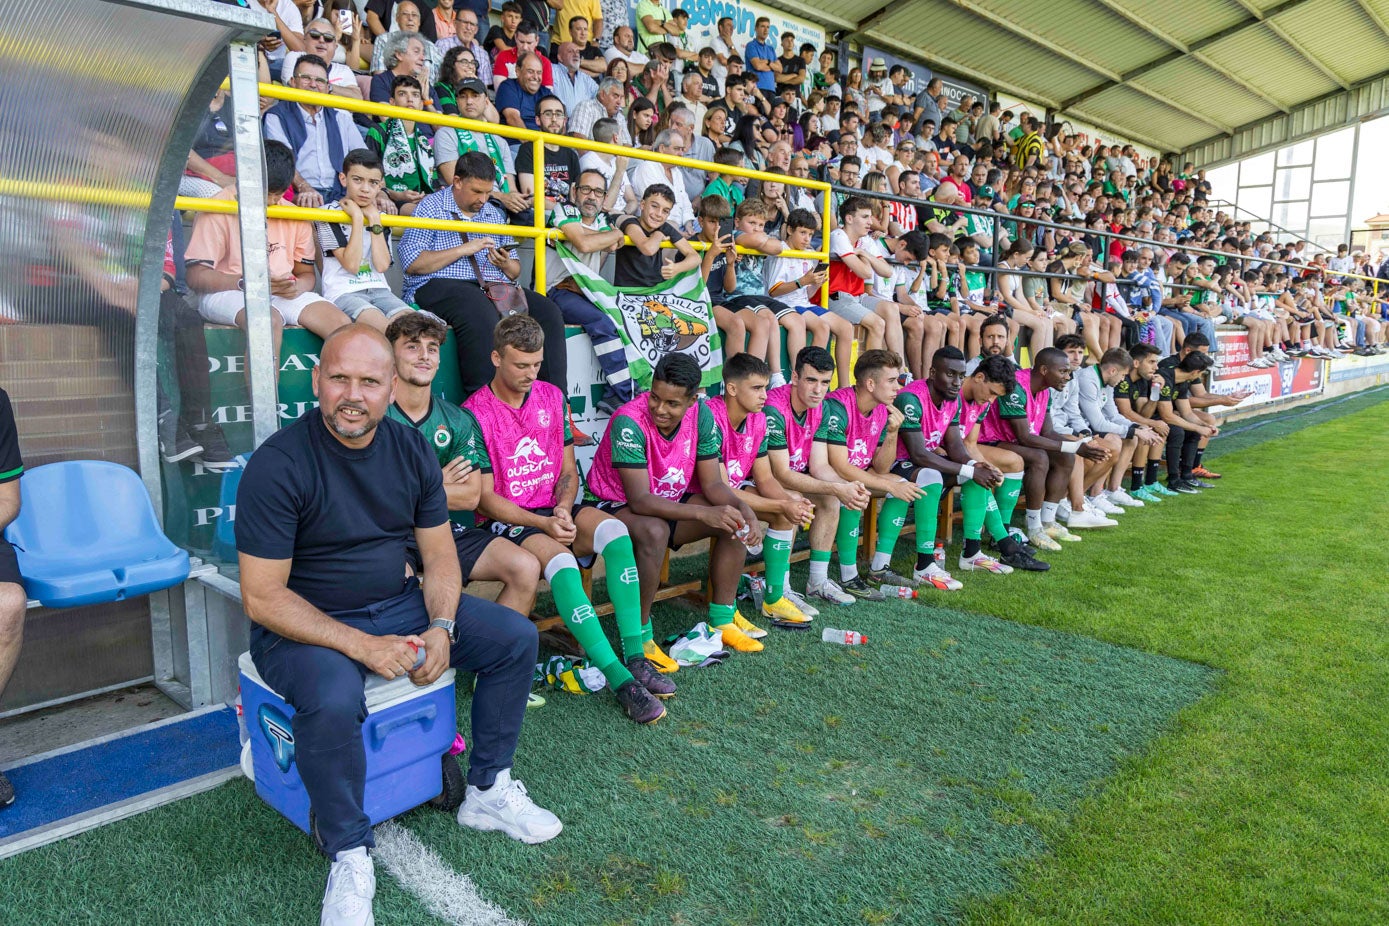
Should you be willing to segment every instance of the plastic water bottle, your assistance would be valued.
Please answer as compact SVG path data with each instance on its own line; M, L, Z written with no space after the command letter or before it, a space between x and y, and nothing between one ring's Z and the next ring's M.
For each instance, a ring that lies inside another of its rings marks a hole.
M895 597L901 599L914 599L918 597L918 590L910 587L884 584L879 587L886 597Z
M751 524L746 524L735 533L735 538L744 543L747 549L749 554L755 556L760 554L762 550L762 545L760 542L755 545L748 545L748 541L752 534L753 530Z
M851 646L860 645L868 642L866 635L850 630L843 630L830 627L825 627L822 633L822 642Z
M945 545L939 542L934 545L934 560L937 565L944 568L946 558Z
M411 643L409 645L416 650L416 659L410 670L415 671L421 668L424 664L426 660L426 648L418 645Z

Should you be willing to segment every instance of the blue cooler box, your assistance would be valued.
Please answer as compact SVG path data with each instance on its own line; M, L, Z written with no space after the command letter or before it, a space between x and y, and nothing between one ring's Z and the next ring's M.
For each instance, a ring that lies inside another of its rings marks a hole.
M391 681L368 673L365 692L368 715L361 729L366 758L365 811L374 825L414 808L442 793L441 756L453 745L456 733L455 670L448 669L430 686L420 688L404 676ZM248 651L239 657L240 690L256 790L263 800L308 834L310 803L295 761L292 725L293 709L259 677Z

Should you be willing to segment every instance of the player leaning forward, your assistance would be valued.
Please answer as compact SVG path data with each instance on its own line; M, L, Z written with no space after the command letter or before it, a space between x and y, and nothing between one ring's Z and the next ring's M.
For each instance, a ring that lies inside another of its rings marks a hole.
M720 430L710 407L696 400L702 374L696 362L686 354L672 353L662 357L654 370L651 389L617 409L600 443L587 482L586 501L614 515L628 527L636 549L640 586L644 654L663 672L675 672L679 666L654 643L650 617L665 551L709 537L712 593L707 616L710 626L721 631L725 646L748 653L763 650L763 643L746 635L735 623L735 594L748 549L761 541L760 527L751 508L729 486L722 472ZM691 491L698 475L699 494Z
M577 639L593 665L600 669L628 716L640 723L654 723L667 713L658 699L674 696L675 684L662 677L645 657L638 570L630 535L624 523L590 503L576 504L579 482L565 395L555 386L537 379L543 361L544 333L537 321L525 314L503 318L494 329L491 360L497 370L492 381L469 397L464 406L477 418L485 454L478 511L488 518L491 531L530 552L539 561L565 625ZM625 659L619 659L608 641L583 586L579 565L591 565L599 554L605 559L608 586Z

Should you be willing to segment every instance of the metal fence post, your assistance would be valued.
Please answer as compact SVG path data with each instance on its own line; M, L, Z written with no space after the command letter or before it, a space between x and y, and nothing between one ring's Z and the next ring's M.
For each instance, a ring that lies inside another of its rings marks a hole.
M235 113L234 144L237 167L238 220L240 229L247 344L247 362L255 448L261 446L279 427L277 401L277 372L271 316L269 274L266 260L267 248L265 168L263 164L256 49L254 43L234 42L229 47L229 70L233 108Z

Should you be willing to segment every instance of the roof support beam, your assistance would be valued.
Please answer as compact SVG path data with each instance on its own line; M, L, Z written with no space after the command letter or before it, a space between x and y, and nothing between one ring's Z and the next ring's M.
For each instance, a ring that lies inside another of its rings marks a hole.
M872 37L876 43L885 49L893 50L906 56L929 59L943 72L974 81L986 88L1003 91L1049 109L1058 109L1057 102L1039 95L1035 90L999 80L978 70L943 57L935 51L912 45L898 38L875 32ZM1085 121L1127 140L1142 143L1158 151L1171 150L1171 143L1118 126L1113 123L1086 115Z
M1383 35L1389 38L1389 23L1375 10L1369 4L1366 0L1355 0L1363 12L1372 20Z
M1031 31L1008 19L982 7L973 0L950 0L954 5L1008 32L1033 42L1039 37ZM1123 75L1101 67L1085 56L1071 51L1057 43L1049 37L1043 36L1046 50L1105 78L1113 86L1126 82ZM1195 120L1228 133L1232 128L1209 116L1179 104L1156 92L1132 83L1126 83L1131 89ZM1059 109L1063 111L1071 108L1063 102Z
M848 37L858 36L870 30L888 16L899 4L899 0L887 0L884 3L863 19L853 28Z
M1130 81L1185 56L1190 57L1229 79L1242 89L1283 113L1291 112L1289 106L1252 84L1203 53L1202 49L1240 29L1257 24L1258 20L1251 17L1238 26L1225 29L1190 44L1182 42L1114 0L1096 0L1105 7L1172 47L1175 51L1163 55L1122 75L1123 81ZM1074 106L1110 88L1111 85L1101 85L1083 92L1067 102Z
M1350 83L1339 75L1292 37L1272 19L1277 15L1285 11L1284 7L1278 7L1265 12L1261 11L1247 0L1234 0L1238 4L1266 26L1294 50L1306 62L1344 90L1350 90Z

